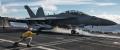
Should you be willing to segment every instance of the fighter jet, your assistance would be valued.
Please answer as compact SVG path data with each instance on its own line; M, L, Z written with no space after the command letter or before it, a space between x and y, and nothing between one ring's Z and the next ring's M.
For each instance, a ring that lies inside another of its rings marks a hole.
M70 11L65 11L67 12L53 15L45 15L44 11L42 7L39 7L36 13L37 14L33 13L33 11L29 8L30 7L26 5L24 6L28 13L30 17L31 18L24 19L22 20L36 21L46 21L46 24L50 24L53 25L51 24L56 25L82 25L80 24L89 25L113 25L117 23L104 19L98 18L97 17L88 15L82 12L75 12L74 10Z
M18 19L13 21L18 21L22 22L26 23L25 22L29 24L29 25L33 25L34 23L34 27L36 24L38 29L38 26L43 29L44 28L48 28L46 29L50 28L51 25L51 27L58 26L65 28L73 28L77 26L84 25L113 25L117 23L108 20L99 18L85 14L82 12L78 12L76 13L75 11L71 10L72 11L67 11L64 13L57 14L53 15L45 15L44 11L42 7L39 7L36 13L36 14L31 10L29 6L26 5L24 6L28 13L30 17L31 18L22 19ZM47 25L44 25L45 24ZM47 26L49 27L46 27Z

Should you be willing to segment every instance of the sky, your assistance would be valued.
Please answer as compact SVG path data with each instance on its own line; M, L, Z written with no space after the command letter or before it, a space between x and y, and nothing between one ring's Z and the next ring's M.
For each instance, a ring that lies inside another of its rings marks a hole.
M120 24L120 10L119 12L120 6L120 0L0 0L0 16L11 17L20 18L24 18L29 17L28 13L27 12L24 8L24 5L29 5L30 7L34 12L35 13L38 7L43 7L43 8L45 12L45 14L49 14L47 13L51 14L63 12L69 10L77 10L83 12L92 16L97 16L97 17L106 19L111 20L115 22Z

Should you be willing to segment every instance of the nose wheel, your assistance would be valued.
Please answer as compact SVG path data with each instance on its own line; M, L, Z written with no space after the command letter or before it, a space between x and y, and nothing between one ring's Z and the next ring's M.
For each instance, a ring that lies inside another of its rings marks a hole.
M71 35L79 35L79 34L76 30L72 29L71 31Z

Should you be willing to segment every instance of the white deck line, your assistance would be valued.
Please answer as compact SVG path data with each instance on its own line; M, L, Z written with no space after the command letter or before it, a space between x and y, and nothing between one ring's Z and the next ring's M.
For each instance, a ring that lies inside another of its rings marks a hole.
M49 48L41 46L37 46L33 48L38 48L46 50L57 50L55 49ZM7 42L14 43L14 41L4 39L0 39L0 41ZM22 43L19 44L23 45L27 45L28 44ZM35 45L34 44L34 46L35 46Z

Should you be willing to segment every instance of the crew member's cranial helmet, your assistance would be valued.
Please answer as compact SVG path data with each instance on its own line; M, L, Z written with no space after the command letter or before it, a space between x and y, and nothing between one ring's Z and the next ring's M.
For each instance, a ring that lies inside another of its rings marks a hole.
M32 31L33 28L28 28L29 31Z

